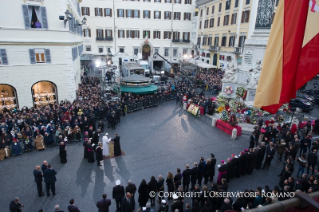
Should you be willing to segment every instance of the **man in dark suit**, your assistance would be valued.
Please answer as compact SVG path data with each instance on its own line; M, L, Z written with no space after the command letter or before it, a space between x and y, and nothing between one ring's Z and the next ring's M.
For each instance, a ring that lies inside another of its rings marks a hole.
M102 199L97 202L96 205L99 210L97 211L100 212L109 212L109 207L111 204L111 200L106 198L107 196L108 195L104 194L102 195Z
M131 200L131 195L128 191L126 194L126 197L123 198L121 202L121 212L132 212L134 211L135 203L135 202Z
M43 173L39 170L41 169L39 165L37 165L35 170L33 172L35 179L35 181L37 185L38 196L40 197L44 196L44 192L43 194L42 189Z
M182 177L183 183L183 190L184 192L188 192L190 180L191 172L193 172L189 169L189 165L187 164L186 163L186 168L183 172L182 174L183 178Z
M116 186L113 187L112 196L113 200L114 198L116 202L116 211L121 211L121 202L124 196L125 196L124 187L125 186L120 185L121 181L120 180L116 180Z
M69 201L70 205L68 207L68 211L71 212L80 212L80 211L76 205L75 207L74 200L73 198Z
M270 144L266 149L266 158L264 164L262 168L263 170L266 166L267 171L268 170L275 153L275 148L274 150L273 142L270 142Z
M43 163L41 167L42 171L43 174L44 172L47 168L47 166L48 164L46 160L44 161L43 162Z
M193 169L191 171L191 189L192 191L195 189L196 179L197 181L198 172L199 170L197 166L197 162L195 162L194 165Z
M314 175L315 165L317 164L318 158L317 154L317 150L315 148L315 151L314 149L312 153L311 151L308 155L307 160L308 163L307 168L307 174L309 174L309 168L313 169L312 170L312 175Z
M250 140L249 149L252 148L254 148L255 142L256 144L256 138L255 140L256 135L255 130L250 137Z
M50 188L54 197L56 195L55 188L56 176L54 176L58 173L53 169L52 168L50 164L48 164L47 168L44 172L44 180L46 184L46 191L48 198L50 195Z

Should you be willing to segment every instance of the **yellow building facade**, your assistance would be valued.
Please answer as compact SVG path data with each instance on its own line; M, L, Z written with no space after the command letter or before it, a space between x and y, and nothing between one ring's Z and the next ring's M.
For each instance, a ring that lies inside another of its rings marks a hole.
M198 0L197 4L199 12L199 17L197 45L198 52L201 57L200 60L218 66L216 67L226 68L232 57L240 64L241 64L242 53L245 40L248 36L250 26L251 12L253 1L259 1L257 0Z

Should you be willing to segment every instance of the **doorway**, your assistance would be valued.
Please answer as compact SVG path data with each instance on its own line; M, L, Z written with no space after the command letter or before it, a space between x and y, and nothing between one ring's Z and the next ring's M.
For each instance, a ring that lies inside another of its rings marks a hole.
M217 54L215 53L213 57L213 65L217 66Z

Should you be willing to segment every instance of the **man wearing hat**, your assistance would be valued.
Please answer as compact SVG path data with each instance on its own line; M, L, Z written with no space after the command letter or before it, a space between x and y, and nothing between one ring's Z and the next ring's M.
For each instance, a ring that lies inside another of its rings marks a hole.
M168 212L168 203L167 205L166 200L163 199L161 202L161 205L158 211L159 212Z
M181 211L181 207L182 207L181 203L178 199L178 197L174 192L173 197L173 203L171 205L171 211L174 212L177 208L180 212Z
M112 138L108 138L108 133L107 133L102 137L103 149L103 156L108 157L109 155L109 143L111 139Z
M121 202L124 196L125 196L124 188L125 187L121 185L120 186L121 182L118 178L118 180L116 180L116 186L113 187L112 196L112 197L116 202L116 206L117 212L120 211L121 211Z

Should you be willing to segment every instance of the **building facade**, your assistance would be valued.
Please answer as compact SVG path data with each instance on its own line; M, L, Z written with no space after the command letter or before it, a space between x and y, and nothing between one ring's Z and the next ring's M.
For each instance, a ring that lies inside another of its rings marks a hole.
M25 106L30 107L35 107L57 102L67 99L73 101L76 97L76 91L80 82L81 67L80 67L79 56L83 50L82 39L82 19L79 4L81 0L65 0L55 1L33 0L19 0L15 1L7 0L2 0L0 10L0 81L0 110L6 109L21 108Z
M222 67L226 68L232 57L240 64L242 59L242 52L245 40L247 37L249 32L250 22L251 7L253 0L198 0L197 4L199 8L199 25L198 30L199 30L197 43L200 47L200 52L201 60L210 64L216 65L218 67Z
M157 52L168 59L181 59L183 54L190 54L193 46L190 40L192 25L192 20L195 10L195 0L145 0L133 1L111 0L84 0L80 3L82 16L87 17L87 26L83 26L84 46L84 55L93 55L102 59L120 52L129 55L136 55L145 60L151 55ZM95 57L85 57L91 59Z

